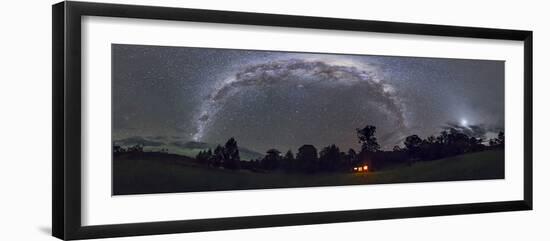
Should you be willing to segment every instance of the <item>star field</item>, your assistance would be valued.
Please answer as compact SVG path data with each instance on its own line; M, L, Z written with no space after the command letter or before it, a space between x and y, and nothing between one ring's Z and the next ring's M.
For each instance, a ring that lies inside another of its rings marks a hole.
M274 148L284 151L290 149L295 150L303 144L312 144L320 148L334 143L344 150L358 147L355 129L369 124L377 126L377 137L383 149L388 149L401 143L406 135L417 134L423 137L438 133L443 128L450 125L481 127L485 135L504 128L504 62L499 61L325 54L150 46L117 44L112 46L112 82L113 140L138 137L159 143L194 141L223 144L229 137L235 137L240 145L259 152Z

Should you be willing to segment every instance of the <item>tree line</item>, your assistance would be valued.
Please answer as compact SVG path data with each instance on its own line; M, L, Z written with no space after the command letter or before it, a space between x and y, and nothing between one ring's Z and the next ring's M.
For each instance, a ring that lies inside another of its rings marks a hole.
M195 156L198 162L209 167L231 169L231 170L244 169L261 172L274 171L309 173L348 171L358 165L369 164L369 170L382 169L388 165L403 163L411 164L418 161L426 161L444 158L452 156L492 149L504 148L504 132L500 132L496 138L491 139L484 145L484 139L473 137L452 128L441 131L438 136L429 136L423 139L416 135L407 136L404 140L403 147L395 145L391 151L382 151L376 137L376 126L368 125L363 128L355 129L360 146L360 150L356 151L352 148L344 151L334 144L324 147L319 151L314 145L301 145L295 155L290 149L284 153L276 149L269 149L263 158L244 161L240 159L237 141L232 137L223 145L219 145L215 148L201 151Z
M115 144L113 144L113 146L112 150L114 154L129 153L143 153L144 151L144 146L141 144L136 144L131 146L125 147ZM163 153L167 153L170 151L166 148L162 148L157 151L158 152Z

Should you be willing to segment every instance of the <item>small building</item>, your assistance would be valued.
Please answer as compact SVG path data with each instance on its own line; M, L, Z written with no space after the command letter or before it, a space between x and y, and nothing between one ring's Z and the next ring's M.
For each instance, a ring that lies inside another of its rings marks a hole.
M358 162L357 164L353 166L353 172L364 173L368 171L370 172L374 170L374 166L373 161L375 153L370 153L362 152L358 154Z
M363 172L367 172L368 170L368 165L359 165L354 167L353 166L353 171L356 172L362 173Z

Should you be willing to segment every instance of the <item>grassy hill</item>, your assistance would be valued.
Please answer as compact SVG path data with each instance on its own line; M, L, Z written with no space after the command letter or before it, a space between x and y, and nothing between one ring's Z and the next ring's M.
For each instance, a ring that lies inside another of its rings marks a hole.
M291 174L279 172L267 173L259 173L246 170L233 171L220 169L214 169L198 165L190 158L179 158L176 154L168 158L161 155L157 156L151 156L139 159L121 155L115 157L113 161L113 191L114 195L131 194L182 192L228 190L279 188L325 186L416 182L469 180L494 179L504 179L504 154L502 150L487 151L462 155L433 161L419 162L410 166L406 165L398 166L389 170L366 173L336 173L314 174Z
M504 154L503 150L492 150L451 157L433 161L419 162L409 166L399 166L389 170L370 173L365 175L368 183L384 183L407 182L447 181L460 180L499 179L504 178Z

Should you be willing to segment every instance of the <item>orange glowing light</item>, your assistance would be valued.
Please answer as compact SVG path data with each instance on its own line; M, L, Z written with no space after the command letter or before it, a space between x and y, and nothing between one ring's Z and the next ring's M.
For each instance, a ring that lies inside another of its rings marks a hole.
M359 171L363 171L363 167L359 167L358 170Z
M364 171L367 171L368 170L368 166L366 165L364 166L363 167Z

